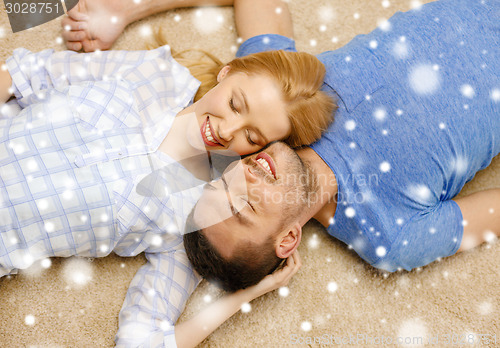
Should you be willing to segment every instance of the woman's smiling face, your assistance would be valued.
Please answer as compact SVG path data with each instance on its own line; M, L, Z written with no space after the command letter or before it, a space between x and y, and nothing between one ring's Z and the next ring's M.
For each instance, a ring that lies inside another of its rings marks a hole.
M240 155L246 155L257 151L272 141L285 139L291 133L291 124L287 115L285 103L282 99L281 92L272 78L262 74L229 73L230 68L226 66L221 71L218 76L219 83L194 104L195 111L202 139L207 150L230 150Z

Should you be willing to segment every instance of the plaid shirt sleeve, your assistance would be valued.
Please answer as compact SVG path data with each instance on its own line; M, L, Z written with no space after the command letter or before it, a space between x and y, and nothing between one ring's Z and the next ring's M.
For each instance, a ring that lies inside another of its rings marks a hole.
M135 275L130 285L123 305L119 315L119 330L115 339L116 347L176 347L174 325L184 308L188 298L202 278L192 270L184 250L178 249L162 253L146 253L147 263Z
M170 50L167 45L154 50L148 51L101 51L89 53L78 53L70 51L55 52L51 49L35 53L23 48L14 50L13 55L7 59L6 64L13 81L12 87L20 107L25 107L33 102L43 100L43 92L48 89L59 88L87 81L105 81L110 78L117 79L133 70L139 65L148 60L170 57Z

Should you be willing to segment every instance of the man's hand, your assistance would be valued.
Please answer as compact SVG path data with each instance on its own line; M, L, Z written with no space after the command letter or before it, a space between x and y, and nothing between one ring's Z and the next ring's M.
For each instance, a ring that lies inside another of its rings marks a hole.
M292 277L297 273L301 266L301 262L299 253L296 249L291 256L289 256L286 261L286 265L282 268L277 270L271 274L268 275L264 278L257 284L253 286L246 289L239 291L247 292L252 299L254 299L276 289L287 285Z
M86 52L92 52L98 49L103 50L109 49L130 22L126 7L118 0L80 0L78 4L74 7L62 21L63 33L62 35L68 49L78 51L82 49ZM126 1L131 3L133 1Z

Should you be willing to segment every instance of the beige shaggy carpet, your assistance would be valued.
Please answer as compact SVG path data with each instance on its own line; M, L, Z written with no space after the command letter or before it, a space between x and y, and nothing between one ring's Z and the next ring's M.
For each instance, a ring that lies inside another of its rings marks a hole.
M376 271L341 243L327 236L323 228L311 222L305 229L302 244L299 249L303 259L303 267L289 284L289 296L283 297L276 291L251 302L251 312L236 314L202 343L201 347L261 347L328 346L340 344L356 347L380 347L399 340L405 346L419 345L418 338L430 339L433 347L470 346L496 346L478 342L485 335L495 335L500 347L500 243L495 242L412 271L385 275ZM118 323L118 314L128 286L135 272L145 261L142 255L134 258L121 258L113 255L102 259L53 259L51 268L46 269L36 266L15 276L0 279L0 347L112 347ZM298 49L316 53L343 46L356 35L368 32L397 11L410 9L418 1L403 0L288 0L293 17ZM116 44L115 49L142 49L156 27L164 27L169 42L174 49L201 48L227 61L233 57L237 43L231 7L216 9L190 9L169 11L130 25ZM64 49L60 37L60 18L27 31L12 34L2 2L0 21L0 60L5 60L14 48L22 46L35 51L47 48ZM500 161L497 157L490 167L482 172L463 190L462 195L486 188L500 186ZM181 320L185 320L206 305L207 294L214 300L220 293L204 281L189 301ZM88 269L92 279L83 286L70 281L73 269ZM314 342L314 337L322 339L322 343ZM445 345L446 338L455 345Z

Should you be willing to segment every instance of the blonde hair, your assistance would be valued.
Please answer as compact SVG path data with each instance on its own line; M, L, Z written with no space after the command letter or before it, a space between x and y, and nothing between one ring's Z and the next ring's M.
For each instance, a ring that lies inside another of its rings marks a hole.
M334 112L337 107L332 98L320 90L326 71L324 65L313 55L303 52L287 52L282 50L261 52L238 58L224 64L214 56L206 52L197 50L190 50L172 54L173 58L189 69L192 75L200 81L201 85L195 97L195 101L201 99L205 93L217 85L217 76L220 70L227 64L230 68L228 74L239 72L250 74L264 74L276 81L282 93L282 98L286 105L286 111L291 124L291 131L289 136L282 140L294 148L310 144L319 139L334 118ZM156 40L159 45L167 44L160 30L156 35ZM187 52L200 51L205 58L196 58L188 57Z

